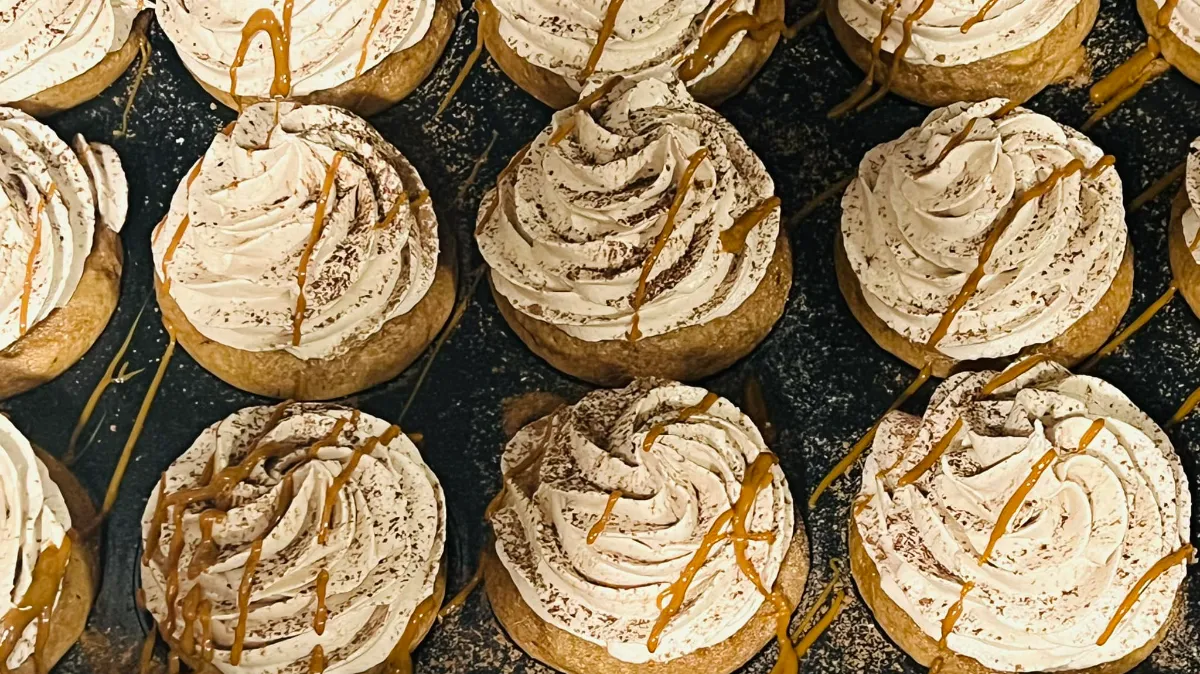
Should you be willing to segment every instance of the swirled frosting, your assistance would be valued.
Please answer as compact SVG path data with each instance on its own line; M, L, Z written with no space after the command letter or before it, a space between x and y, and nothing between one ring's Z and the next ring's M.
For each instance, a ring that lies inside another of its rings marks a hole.
M119 231L125 220L128 192L120 161L112 147L88 143L76 136L74 151L48 127L18 110L0 106L0 351L8 347L22 337L21 316L24 307L26 331L70 300L78 286L98 225Z
M854 517L865 547L879 571L882 589L935 641L941 637L943 619L967 582L974 583L947 646L1001 672L1079 670L1117 660L1147 643L1167 621L1186 568L1178 564L1150 584L1103 647L1096 642L1137 581L1160 560L1188 542L1191 501L1186 477L1167 435L1116 388L1097 378L1073 375L1059 365L1045 361L988 396L980 392L997 372L956 374L939 387L922 419L896 411L884 417L865 465L861 497L870 501ZM979 562L1007 502L1033 473L1035 464L1051 450L1058 453L1029 493L986 563ZM923 460L959 419L964 423L944 454L914 483L898 487L899 479ZM1104 424L1088 443L1083 438L1097 419Z
M1046 180L1053 170L1078 159L1091 168L1104 153L1083 135L1044 116L1021 108L995 122L987 116L1002 107L1000 98L972 104L959 103L932 112L920 126L868 152L843 198L842 234L848 260L860 284L867 304L889 326L913 342L926 342L976 266L984 241L1020 194ZM1012 356L1027 346L1051 341L1094 308L1112 284L1124 256L1127 238L1120 178L1114 169L1106 169L1093 179L1076 172L1021 208L1000 238L986 266L983 280L935 348L958 360ZM926 174L944 148L974 118L975 123L965 141Z
M140 570L148 608L161 626L167 623L167 586L173 570L180 570L174 637L181 640L185 629L213 635L213 665L226 674L267 674L306 671L314 647L321 645L326 659L325 674L360 674L383 662L400 639L417 605L433 593L445 545L446 509L441 485L410 440L400 432L388 443L367 444L390 431L387 421L327 404L286 404L283 414L271 407L246 408L207 429L168 469L158 490L150 496L141 524L152 557ZM206 468L215 475L244 461L255 448L271 447L270 456L224 496L186 506L182 519L182 551L177 565L170 564L170 544L175 535L175 505L170 508L156 546L150 538L159 500L207 485ZM255 540L261 541L261 555L251 577L243 653L237 666L229 662L240 614L238 597ZM181 607L195 587L200 599L211 603L211 620L207 626L200 617L190 624ZM328 572L324 607L328 613L322 634L315 632L320 572ZM320 542L321 520L330 486L339 486L325 543ZM200 513L217 507L226 514L213 520L211 543L204 546ZM361 449L368 450L355 465L353 456ZM353 469L348 481L341 473ZM322 440L314 455L310 449Z
M0 495L6 515L0 522L0 569L7 570L0 575L0 617L20 606L33 580L33 570L42 551L51 546L61 546L72 523L71 516L59 487L50 477L44 464L35 454L31 444L5 416L0 415ZM16 669L33 654L38 630L38 620L26 626L6 662L6 669Z
M913 23L912 41L904 56L905 61L920 65L942 67L964 65L1013 51L1037 42L1054 30L1079 4L1079 0L1002 0L990 3L986 0L936 1L925 15ZM874 41L880 30L882 15L891 0L838 0L838 9L843 19L865 40ZM922 3L918 2L901 2L885 32L882 47L885 52L893 53L903 38L903 21ZM990 4L982 21L967 24ZM966 32L962 31L963 25L970 25Z
M1192 143L1188 157L1186 161L1185 188L1189 204L1182 216L1182 222L1185 240L1188 245L1194 260L1200 264L1200 247L1196 243L1197 234L1200 230L1200 216L1197 212L1197 204L1200 204L1200 137Z
M725 0L625 0L617 13L613 31L600 56L593 78L602 81L616 74L666 73L675 67L683 56L696 49L705 30L723 16L740 12L755 12L755 0L736 0L721 12ZM511 49L526 61L563 76L570 85L583 88L579 79L598 40L611 0L490 0L499 14L499 35ZM723 66L741 43L745 33L740 31L720 50L711 64L695 81L700 80Z
M119 50L129 37L133 22L140 10L151 5L143 0L0 0L0 103L21 101L82 74L99 64L108 53Z
M225 345L247 351L283 350L305 360L338 356L378 331L387 321L411 311L433 284L439 251L437 219L416 169L363 119L332 106L281 104L264 103L247 108L229 131L217 134L210 148L177 189L164 223L155 231L152 247L159 281L170 280L169 292L193 326L204 336ZM305 303L299 346L293 344L293 321L300 293L298 279L302 260L306 260ZM320 233L315 245L309 245L314 232Z
M355 78L390 56L422 41L431 24L437 0L324 0L317 2L286 0L158 0L156 18L191 73L205 83L221 91L230 92L232 81L230 72L243 41L244 29L257 11L268 8L283 27L286 7L293 6L290 24L290 64L292 95L304 95L331 88ZM269 97L276 70L270 34L264 30L251 37L245 62L237 71L237 95Z
M640 275L668 221L670 207L682 185L688 188L663 249L654 261L638 316L640 335L651 336L710 321L732 313L757 289L774 255L780 223L778 207L748 233L741 251L726 251L720 234L732 228L736 219L774 195L774 184L763 165L734 128L714 111L693 100L680 82L624 80L589 110L561 110L482 202L476 233L481 253L491 268L494 287L520 312L555 325L576 338L592 341L627 339L631 330ZM689 184L682 183L691 157L702 149L708 150ZM561 132L567 135L557 144L551 141Z
M720 398L707 409L679 422L680 412L704 400L704 389L642 378L624 389L595 391L576 404L522 430L508 443L501 461L506 490L502 506L492 518L498 555L524 600L543 620L578 637L605 647L610 655L626 662L668 661L726 640L743 627L759 608L764 598L739 569L731 543L719 542L694 577L681 611L669 622L654 653L645 646L660 612L656 598L682 573L713 524L736 501L747 466L767 448L756 426L730 402ZM747 521L749 531L774 533L774 541L748 542L748 556L768 588L773 584L792 539L795 522L791 493L781 469L773 465L771 485L759 492ZM615 489L622 492L605 527L590 545L587 540ZM645 450L646 435L656 428L662 432ZM530 467L514 473L531 455L538 455Z

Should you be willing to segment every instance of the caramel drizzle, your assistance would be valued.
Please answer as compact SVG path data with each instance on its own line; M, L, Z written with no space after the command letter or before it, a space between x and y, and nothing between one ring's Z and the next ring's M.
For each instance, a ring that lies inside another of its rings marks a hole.
M620 490L614 490L609 496L605 507L600 517L590 529L587 535L586 540L589 545L594 544L599 537L605 530L611 518L614 509L617 503L624 493Z
M768 446L773 446L775 439L775 429L770 419L770 415L761 382L757 376L751 372L746 376L743 387L742 408L760 432Z
M1101 106L1080 128L1086 131L1140 91L1150 79L1165 72L1170 69L1170 65L1161 55L1161 46L1156 36L1152 35L1147 38L1146 46L1140 49L1124 63L1091 88L1090 97L1092 103ZM1168 30L1170 20L1179 0L1167 0L1157 13L1155 19L1155 27L1158 32Z
M1075 453L1084 453L1098 435L1100 431L1104 429L1106 424L1103 418L1094 419L1091 424L1081 437Z
M1103 646L1115 632L1125 615L1131 610L1147 587L1156 579L1175 565L1189 561L1195 549L1191 544L1186 544L1160 560L1142 575L1119 606L1116 612L1096 642L1097 646Z
M35 218L34 239L26 264L19 309L19 336L24 336L28 330L27 316L33 290L33 280L37 258L40 253L42 244L43 216L47 202L53 197L57 190L57 184L52 182L45 196L39 195Z
M321 645L317 644L313 649L310 656L309 674L324 674L327 664L324 651Z
M576 127L575 114L581 112L590 112L592 107L611 92L624 78L620 76L616 76L607 80L590 93L579 100L572 108L572 113L554 132L548 140L547 144L553 147L559 144L573 132Z
M316 582L316 600L317 604L314 615L313 624L313 628L317 635L323 635L326 626L328 615L328 609L326 603L327 591L330 575L328 569L322 569L319 573Z
M614 31L618 13L623 4L624 0L610 0L598 34L596 42L591 51L584 67L577 76L577 81L584 82L594 74L606 46Z
M263 538L253 540L244 568L238 592L238 618L230 654L230 665L237 666L240 662L243 650L247 626L251 593L254 576L262 554ZM183 512L181 507L177 512Z
M632 302L633 313L628 341L634 342L641 338L641 332L638 327L640 310L646 299L649 277L653 268L675 228L676 219L686 197L693 185L695 174L701 164L708 156L708 148L702 147L691 155L687 166L682 176L673 201L669 209L662 230L643 264Z
M466 602L470 596L483 580L483 560L489 547L495 544L490 533L480 553L475 570L462 589L452 598L443 605L438 615L439 619L444 619L459 610ZM490 512L495 509L490 503L485 512ZM503 488L500 495L503 495Z
M694 405L681 409L673 420L653 425L643 440L642 451L650 451L658 438L662 436L670 425L687 421L697 415L706 413L719 400L719 396L712 392L707 392L700 402Z
M871 44L871 58L864 78L847 99L833 108L828 114L831 119L843 116L854 110L857 105L869 94L874 83L874 76L877 69L882 67L880 56L886 29L891 23L899 4L899 0L889 0L881 15L880 29Z
M841 560L835 559L830 562L832 576L803 617L791 636L798 659L803 656L840 613L846 593L845 589L841 582L843 573L843 564ZM833 598L824 614L816 623L812 624L817 613L832 594Z
M727 253L738 254L743 251L747 239L751 231L766 219L782 205L779 196L771 196L741 215L728 230L721 232L720 237L723 249ZM1200 235L1196 238L1200 241Z
M985 20L987 15L997 4L998 0L988 0L978 13L970 18L961 25L960 32L965 35L977 24Z
M489 0L477 0L472 5L478 15L476 43L436 111L434 117L435 119L441 115L449 105L452 99L461 88L469 74L480 58L485 44L484 40L485 28L491 22L494 10Z
M390 0L380 0L374 11L369 25L367 34L363 44L359 60L355 70L355 77L359 77L363 73L368 57L372 38L377 27Z
M1168 429L1182 422L1200 403L1200 388L1198 388L1187 397L1184 402L1165 425Z
M980 118L974 117L969 119L962 129L953 136L949 140L932 163L923 169L913 174L913 178L921 178L931 173L942 164L952 151L963 144L968 138L975 125ZM1011 98L1006 104L986 117L992 121L998 121L1015 111L1021 102Z
M1034 464L1030 473L1005 504L994 526L985 549L978 559L980 564L986 564L990 559L996 545L1005 534L1012 520L1023 505L1028 495L1040 480L1045 471L1056 461L1058 455L1055 449L1050 449Z
M201 513L198 519L201 536L200 542L188 565L187 576L189 580L193 580L209 568L217 561L218 551L214 539L214 525L218 522L224 522L226 515L224 511L216 509L209 509Z
M51 545L40 551L32 573L32 579L20 602L6 613L0 621L0 671L8 672L7 662L23 634L30 624L52 608L66 574L70 562L74 531L68 531L59 545ZM50 630L38 629L39 637L35 642L35 662L41 660L46 642L41 633Z
M292 34L292 17L294 0L284 0L282 23L270 8L262 8L253 13L243 28L241 41L229 71L231 82L229 94L231 98L237 99L238 71L244 64L254 37L261 32L267 33L271 43L274 61L274 76L270 90L270 96L286 98L291 94L292 86L291 82L290 49Z
M292 347L300 347L302 326L307 305L305 289L311 257L324 231L329 200L334 190L337 171L343 156L342 152L335 152L324 177L322 186L316 206L313 224L308 241L300 258L297 276L298 296L293 316L292 335Z
M390 228L394 223L401 209L408 204L410 211L416 216L419 208L429 199L429 194L428 190L422 190L415 200L411 199L407 193L402 191L383 219L377 222L374 229L381 230Z
M929 674L938 674L944 666L948 639L953 632L962 615L967 596L974 588L974 582L968 581L962 586L958 600L949 608L946 615L943 619L941 627L942 631L938 644L939 653L931 665Z
M962 418L958 418L946 434L942 436L929 453L913 468L902 476L897 483L898 488L906 486L919 480L940 458L949 447L955 437L963 426Z
M49 605L44 607L38 615L35 625L36 632L34 650L32 654L32 658L36 674L45 674L47 668L44 661L45 651L49 638L49 626L53 611L53 605Z
M412 674L413 668L411 656L411 652L415 646L415 642L418 637L418 631L421 623L437 612L437 604L436 595L431 595L421 602L415 609L401 637L387 659L384 674Z
M1158 179L1130 202L1126 212L1131 213L1138 211L1148 203L1156 198L1170 186L1184 176L1188 163L1185 159L1173 168L1169 172ZM1194 240L1191 249L1197 245Z
M124 340L95 387L83 409L70 437L67 448L62 460L65 465L70 466L74 463L77 457L76 450L79 438L90 420L103 394L114 381L118 366L127 351L142 316L140 309Z
M1082 365L1079 370L1083 372L1089 371L1101 360L1115 351L1136 332L1142 328L1162 309L1172 300L1179 288L1173 280L1165 292L1131 323L1114 337Z
M918 7L903 20L902 39L893 53L891 66L884 84L870 97L866 98L873 84L873 77L877 67L882 67L880 55L884 35L898 7L898 0L892 0L885 9L881 18L880 30L873 42L871 61L866 78L847 100L835 107L830 113L831 118L846 114L852 109L856 112L861 112L883 98L889 92L895 77L907 51L911 45L915 23L931 10L935 0L923 0Z
M1030 371L1039 364L1050 361L1049 356L1043 353L1038 353L1030 356L1019 363L999 373L986 383L977 396L982 397L989 396L1004 386Z
M164 253L160 268L163 280L162 287L164 293L169 293L171 285L171 279L168 273L168 266L173 259L175 254L190 223L190 213L183 216ZM190 195L190 189L200 173L203 165L202 157L191 170L186 181L186 193ZM165 227L165 220L163 225L157 230L153 238L152 244L156 242L158 237Z
M687 55L682 61L676 73L683 82L691 82L709 69L716 58L737 34L747 32L754 40L764 40L773 33L779 33L787 38L793 37L796 31L781 20L777 19L764 22L750 12L737 12L721 18L703 32L696 49Z
M478 237L495 214L499 207L502 192L499 188L505 179L521 165L530 150L531 145L526 145L515 155L498 175L496 181L497 187L493 192L493 198L484 213L483 217L478 221L475 232Z
M347 463L326 490L317 537L318 544L325 545L332 526L333 509L338 494L350 481L363 456L372 453L378 445L388 446L402 431L398 426L392 425L383 434L371 438L357 447L351 455Z

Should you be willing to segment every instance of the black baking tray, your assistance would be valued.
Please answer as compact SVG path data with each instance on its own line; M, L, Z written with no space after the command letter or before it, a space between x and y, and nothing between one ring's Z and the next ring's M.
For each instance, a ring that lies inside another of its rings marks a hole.
M0 405L33 442L61 456L84 403L142 307L146 310L127 355L131 368L149 371L106 392L83 439L96 433L74 469L96 500L101 499L166 341L152 294L150 237L178 183L234 113L214 102L188 75L162 31L154 26L152 66L137 97L127 137L115 137L132 71L95 101L48 120L65 139L76 133L116 146L132 185L130 218L123 235L126 257L120 305L107 331L81 364L50 384ZM740 403L743 379L751 372L761 378L778 436L774 447L799 503L916 372L877 347L851 316L836 287L832 259L840 211L836 197L793 226L794 287L784 316L765 343L741 364L701 384ZM424 457L443 482L449 507L448 563L451 592L469 578L486 535L481 513L499 486L502 400L532 391L551 391L575 400L589 389L534 357L507 327L482 283L459 326L435 360L402 422L405 431L424 433ZM891 96L866 112L835 121L825 116L862 78L822 22L780 46L749 89L720 108L761 157L775 179L787 219L827 186L852 173L865 151L919 123L929 110ZM476 16L466 12L437 70L411 97L370 121L420 169L438 215L457 234L464 271L480 264L471 234L479 201L510 157L548 123L552 112L510 82L491 62L477 67L441 118L433 113L475 42ZM271 402L224 385L180 350L170 365L103 536L103 583L83 639L55 669L58 674L110 674L136 671L137 653L150 624L135 608L140 514L162 471L210 424L243 407ZM1180 162L1200 130L1200 87L1174 71L1154 82L1089 133L1104 150L1116 156L1127 200ZM1165 419L1200 382L1200 322L1179 298L1122 349L1102 362L1095 373L1115 383L1155 419ZM416 672L493 673L549 672L510 643L492 616L482 590L460 612L437 625L415 654ZM848 607L800 664L804 672L924 672L883 635L860 600L852 593ZM1158 296L1170 281L1166 250L1169 193L1127 219L1137 258L1132 316ZM829 560L846 556L845 523L859 477L855 470L804 516L812 543L812 571L805 607L829 576ZM1104 75L1136 50L1146 37L1131 0L1102 2L1099 21L1086 43L1094 73ZM1184 614L1151 657L1135 671L1144 674L1200 673L1200 581L1188 585ZM428 355L398 379L343 401L390 421L399 421ZM1066 124L1080 126L1090 112L1085 87L1058 84L1027 105ZM1170 433L1193 484L1200 480L1200 420L1192 419ZM772 644L742 670L749 674L768 673L777 652ZM792 20L814 8L808 0L788 8ZM920 411L933 385L907 407ZM1192 528L1200 528L1198 498Z

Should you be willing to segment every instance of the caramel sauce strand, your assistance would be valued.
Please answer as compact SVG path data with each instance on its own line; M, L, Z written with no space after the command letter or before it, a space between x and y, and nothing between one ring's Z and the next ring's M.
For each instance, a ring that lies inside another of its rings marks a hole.
M953 150L962 145L968 138L979 118L971 118L960 131L950 138L933 162L913 175L914 178L921 178L931 173L941 165Z
M855 178L855 175L838 180L824 189L788 218L785 228L790 229L813 213L831 199L842 194Z
M935 0L922 0L918 7L903 20L902 27L902 39L893 53L891 66L884 84L870 97L855 107L855 112L861 112L881 100L890 90L895 77L906 54L912 43L915 24L919 20L932 9Z
M1082 435L1075 453L1084 453L1098 435L1100 431L1105 428L1106 424L1104 418L1099 418L1092 421L1089 427Z
M571 108L572 113L551 135L546 144L553 146L557 146L573 132L577 124L575 115L581 112L588 113L592 107L610 93L624 78L619 75L608 79L589 94L580 99L578 103Z
M313 628L317 635L323 635L326 625L328 617L328 609L326 604L327 596L327 592L330 575L328 569L322 569L319 573L317 578L315 591L316 595L316 608L314 613Z
M946 649L948 648L948 638L953 632L962 615L967 596L975 587L974 582L968 581L962 586L958 600L948 609L941 625L941 633L938 643L939 654L931 664L930 674L938 674L944 666Z
M887 28L891 23L899 5L899 0L890 0L881 14L880 29L871 44L871 59L864 78L847 99L833 108L828 114L831 119L843 116L856 109L860 102L868 96L874 83L875 71L883 66L880 57L883 42Z
M994 525L988 542L983 552L978 558L981 565L986 564L990 559L995 547L1007 532L1009 526L1030 493L1040 480L1045 471L1057 460L1058 456L1054 449L1050 449L1034 464L1030 473L1004 505Z
M775 437L775 429L771 421L764 391L760 379L751 372L746 378L743 385L742 408L761 433L768 446L774 445Z
M1079 369L1080 373L1090 371L1101 360L1114 352L1135 333L1146 325L1160 311L1172 301L1179 287L1173 281L1164 293L1149 306L1138 317L1122 330L1084 363Z
M58 545L51 545L40 551L32 573L31 580L19 602L0 619L0 667L7 671L6 663L29 625L47 609L53 606L69 565L74 541L72 532L68 532Z
M794 651L797 659L801 658L810 650L817 640L837 618L841 614L847 590L839 586L828 608L822 616L804 636L799 641L795 642Z
M675 221L686 197L693 185L695 174L702 163L708 156L708 148L702 147L691 155L681 178L661 231L651 250L642 265L640 276L632 300L633 315L628 340L633 343L642 337L638 326L640 310L646 299L650 275L654 266L675 229Z
M47 204L57 191L57 185L52 182L47 192L44 196L39 193L37 205L35 209L34 230L34 238L26 264L19 307L19 336L24 336L28 331L28 310L32 299L34 274L35 274L37 259L41 251L44 213Z
M325 228L329 200L335 189L337 171L344 154L339 151L334 154L326 172L316 206L313 224L309 238L300 258L297 276L298 295L295 310L293 314L292 337L292 347L300 347L302 327L307 305L305 290L310 262L313 254Z
M724 252L735 254L739 254L743 251L748 237L751 231L764 221L782 205L779 196L771 196L761 202L738 217L730 228L720 233L720 238ZM1200 235L1196 238L1200 241Z
M387 446L400 434L400 427L392 425L383 434L371 438L358 446L353 452L345 465L326 490L317 537L318 544L324 545L327 541L332 525L333 510L338 494L349 483L363 456L370 454L380 445Z
M492 20L492 13L494 9L488 0L476 0L473 6L477 14L477 32L475 45L457 74L454 81L436 110L434 118L438 118L448 107L451 101L464 84L466 79L478 61L482 54L485 45L484 36L486 27Z
M437 611L436 595L431 595L418 605L406 626L405 630L386 661L385 674L412 674L413 670L411 655L411 651L415 648L421 626L429 617Z
M168 267L181 243L190 223L190 213L182 218L169 243L164 253L160 268L160 274L163 280L162 285L163 292L169 293L171 285L171 279L168 273ZM190 194L190 188L198 177L203 165L203 159L200 159L192 168L186 181L187 193ZM155 233L155 241L165 227L165 219L164 222Z
M147 633L140 652L138 674L151 674L154 668L154 652L157 642L158 632L156 628L150 628Z
M1085 132L1090 130L1100 121L1116 110L1118 107L1138 93L1150 80L1168 71L1171 66L1164 58L1156 58L1148 64L1128 87L1120 91L1096 111L1081 125L1080 129Z
M238 71L244 64L254 38L260 33L265 32L270 40L274 62L274 76L270 90L270 96L284 98L290 96L292 88L291 80L290 51L294 0L284 0L282 22L270 8L262 8L252 14L242 30L242 38L229 72L231 82L229 96L237 100Z
M1005 385L1012 382L1038 365L1051 360L1047 354L1039 353L1030 356L1018 363L999 373L986 383L977 396L981 398L990 395Z
M595 543L606 528L611 518L614 509L617 503L623 494L622 490L614 490L609 496L605 507L601 515L595 523L590 529L586 537L586 541L590 545Z
M808 501L809 509L814 508L822 495L833 483L836 479L848 471L872 442L883 416L897 409L915 394L924 384L932 374L932 364L926 364L919 372L917 376L889 406L885 412L851 448L849 452L829 471L814 490Z
M580 72L577 78L578 82L586 82L594 73L599 63L607 43L613 34L618 14L625 0L610 0L605 13L597 38L584 67Z
M1125 615L1131 610L1147 587L1157 578L1178 564L1188 562L1192 556L1194 549L1191 544L1186 544L1174 552L1169 554L1157 562L1140 577L1120 605L1104 631L1096 641L1097 646L1104 646L1115 632Z
M960 32L965 35L974 27L986 19L987 15L997 4L998 0L988 0L977 14L973 16L963 23L960 28Z
M654 425L643 439L642 446L642 451L650 451L654 444L665 432L669 425L684 422L697 415L705 413L720 399L716 393L708 392L698 404L684 408L679 411L674 419Z
M676 73L682 82L692 82L710 68L716 58L737 34L747 32L755 39L761 40L776 32L788 37L794 36L794 30L780 20L775 20L764 22L749 12L739 12L723 16L703 31L696 49L688 54L682 61Z
M140 40L138 47L140 61L124 105L121 120L121 125L118 130L113 133L115 137L126 137L128 133L128 127L135 100L148 70L152 54L152 47L150 41L146 36Z
M1186 398L1184 402L1164 425L1165 428L1169 429L1179 424L1190 415L1200 403L1200 388L1197 388Z
M830 579L805 613L796 628L790 635L794 643L804 633L808 630L820 609L829 599L835 589L839 589L843 573L843 564L841 560L835 559L830 562L832 574Z
M920 479L940 458L949 447L955 437L963 426L962 418L956 420L946 434L939 439L930 452L913 468L898 480L897 487L903 487L913 483Z
M381 20L385 10L391 0L379 0L369 24L367 34L361 49L360 57L355 70L355 78L361 76L365 68L369 53L372 38Z
M263 539L259 538L252 543L244 568L237 595L238 615L234 637L229 656L231 665L236 666L240 663L243 651L248 619L250 599L254 576L262 554Z
M1129 59L1092 87L1089 93L1091 104L1102 105L1120 94L1133 83L1148 66L1160 56L1159 42L1151 36L1145 46L1134 53Z
M1127 214L1138 211L1148 203L1154 200L1173 184L1184 176L1187 166L1187 160L1184 160L1149 186L1144 191L1131 201L1129 206L1126 210ZM1200 236L1197 236L1196 241L1200 242Z
M319 643L313 647L310 655L309 674L324 674L327 664L323 648Z
M490 533L480 553L475 570L461 590L452 598L443 605L438 614L439 620L444 619L458 611L466 602L470 596L483 580L483 560L487 552L494 544L494 539Z

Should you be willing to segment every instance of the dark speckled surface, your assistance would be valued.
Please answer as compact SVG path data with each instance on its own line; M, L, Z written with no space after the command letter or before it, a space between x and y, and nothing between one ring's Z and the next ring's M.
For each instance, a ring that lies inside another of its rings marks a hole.
M877 348L853 320L836 290L831 257L839 210L834 200L794 228L795 286L786 314L766 343L742 364L704 384L738 402L741 382L749 370L761 376L779 435L777 450L799 502L915 372ZM127 260L119 310L102 339L82 363L51 384L0 405L34 442L60 455L83 404L151 292L149 237L179 180L233 113L215 104L185 72L162 33L154 29L152 71L139 93L128 138L114 138L130 74L99 99L49 122L65 137L78 132L118 147L132 184L131 219L124 233ZM450 585L455 590L466 580L485 536L480 514L497 487L502 399L539 389L577 397L587 389L538 361L507 328L482 287L461 326L438 357L404 422L405 430L425 433L425 457L444 482L450 509ZM851 90L861 75L842 54L826 25L818 24L780 48L748 91L721 108L772 170L787 213L853 170L865 150L919 122L927 110L892 97L863 114L832 123L823 114ZM474 267L479 257L469 237L479 198L512 154L548 122L551 113L508 81L492 64L477 69L443 118L432 119L433 111L474 42L474 15L465 15L452 45L433 76L407 102L371 120L418 167L431 189L437 213L459 234L464 262ZM64 674L129 672L146 628L134 609L139 516L159 474L207 425L244 406L266 402L220 383L181 352L172 362L105 533L103 585L84 640L55 670ZM1128 199L1181 160L1191 139L1200 133L1200 88L1174 71L1156 82L1091 132L1102 148L1116 156ZM1200 381L1200 321L1178 300L1098 369L1157 419L1165 419ZM548 672L514 648L494 623L482 592L472 597L464 611L436 627L415 655L418 673ZM805 672L923 672L883 636L862 604L853 597L849 606L801 664ZM95 437L75 469L95 498L101 498L150 378L147 373L106 393L94 418ZM1128 220L1137 256L1134 308L1140 312L1169 282L1165 238L1168 199L1161 199ZM1087 45L1096 73L1105 74L1145 40L1131 0L1106 1ZM828 578L828 560L845 554L844 525L856 471L805 516L813 543L813 589ZM1191 582L1185 615L1138 673L1200 673L1200 583ZM416 380L420 363L399 379L347 401L396 422ZM1086 89L1054 86L1028 105L1076 126L1088 116ZM155 366L166 341L152 300L127 356L132 369ZM1194 482L1200 474L1200 421L1191 420L1171 434ZM772 646L743 671L765 674L775 660ZM495 133L496 141L473 186L463 185ZM807 0L791 4L791 17L812 8Z

